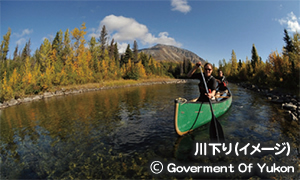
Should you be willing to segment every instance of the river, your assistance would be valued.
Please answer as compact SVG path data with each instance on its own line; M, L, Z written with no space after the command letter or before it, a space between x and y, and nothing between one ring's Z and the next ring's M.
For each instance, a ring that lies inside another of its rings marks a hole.
M217 119L222 125L226 141L232 143L232 152L234 152L235 144L239 143L240 153L248 153L244 156L235 154L214 156L193 156L197 144L209 143L209 124L199 128L189 135L179 137L174 130L174 100L179 97L189 99L196 98L198 94L198 88L195 82L184 84L152 85L105 90L74 95L56 97L14 106L0 110L1 156L1 179L35 179L39 178L56 179L86 179L90 178L97 179L141 179L158 178L171 179L184 177L205 178L247 178L251 177L270 178L296 178L299 164L299 125L295 122L288 121L287 115L281 111L278 105L271 104L266 98L233 84L229 84L233 97L232 107L222 116ZM160 161L164 166L172 162L178 166L177 170L181 171L183 167L204 165L213 167L221 164L225 166L234 165L235 173L208 173L200 172L188 174L167 172L166 166L162 174L153 174L150 170L150 165L155 161ZM252 163L255 167L264 163L275 165L294 167L294 173L278 172L273 173L269 172L260 173L259 166L245 174L241 168ZM263 147L273 147L273 151L267 151L250 155L252 151ZM221 149L229 153L229 147ZM273 154L281 152L280 156Z

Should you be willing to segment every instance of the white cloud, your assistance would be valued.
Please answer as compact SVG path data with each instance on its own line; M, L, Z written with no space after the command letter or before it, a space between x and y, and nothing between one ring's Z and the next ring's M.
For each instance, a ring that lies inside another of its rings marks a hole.
M183 13L187 13L187 12L191 11L191 7L188 5L187 0L171 0L171 6L174 8L171 10L175 11L179 11Z
M48 34L48 37L45 36L41 39L42 43L45 39L49 39L47 40L51 42L52 40L53 42L54 36L53 34Z
M22 38L18 40L17 39L16 43L19 47L20 46L26 43L26 39L24 38Z
M118 43L118 47L119 53L124 53L126 51L128 44L126 43Z
M87 32L89 33L88 36L88 37L90 41L91 37L95 37L95 38L99 37L100 33L101 32L97 32L96 29L97 28L90 28L90 30L89 28Z
M121 16L110 15L106 17L101 21L100 25L101 29L104 24L107 29L110 33L111 33L115 32L113 36L113 38L117 41L125 41L139 39L143 38L148 32L148 28L145 25L137 23L134 19Z
M135 40L140 41L143 45L164 44L178 46L180 47L182 45L180 43L176 42L174 38L169 37L169 35L167 32L163 32L159 33L158 37L150 33L146 25L138 23L135 19L121 16L109 15L104 18L100 23L99 29L96 31L99 32L102 30L104 24L111 38L112 37L117 42L121 53L121 49L127 48L128 42L132 42ZM93 36L95 32L95 29L90 35L88 36ZM99 38L100 33L98 35Z
M13 36L15 36L19 38L24 36L27 35L31 34L33 32L32 28L31 30L29 29L25 29L21 32L23 33L13 33Z
M177 42L176 42L174 38L168 37L170 35L166 32L161 32L160 34L159 32L158 38L153 36L149 33L145 36L145 39L141 42L145 41L151 44L157 43L160 44L172 45L179 46L180 48L181 44Z
M282 25L287 25L287 30L293 32L300 32L300 25L298 19L300 20L300 18L297 18L295 14L292 12L288 14L287 17L279 19L280 20L276 20Z

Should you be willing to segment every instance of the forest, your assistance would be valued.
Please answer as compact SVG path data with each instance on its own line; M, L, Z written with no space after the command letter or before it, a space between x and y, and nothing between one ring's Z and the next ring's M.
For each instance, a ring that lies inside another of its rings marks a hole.
M0 72L1 76L0 87L0 102L12 99L53 90L56 86L65 86L77 84L98 83L105 81L128 79L134 79L134 80L151 78L166 77L174 77L179 70L178 64L169 62L159 62L150 56L138 51L138 47L135 40L132 50L128 44L125 54L120 55L118 51L118 47L113 38L108 45L108 35L105 26L103 26L98 40L94 36L87 42L84 37L86 34L86 27L84 22L80 28L75 28L71 31L67 30L63 33L61 30L57 32L55 37L51 43L48 39L45 39L38 49L31 56L30 39L25 46L20 52L17 45L14 51L12 59L7 59L8 49L11 32L9 28L7 34L3 36L3 40L1 44L0 57Z
M252 54L251 59L246 58L244 61L240 60L238 61L234 50L232 49L231 58L227 63L225 59L219 61L219 69L221 69L228 79L234 82L246 82L254 84L259 86L271 88L277 88L286 91L288 90L289 92L299 96L300 90L299 86L300 82L299 78L300 76L300 35L298 32L293 34L293 36L289 35L286 29L284 29L284 35L283 40L286 46L282 47L282 52L275 51L270 53L268 59L264 62L258 54L257 49L253 43L251 53ZM217 76L217 69L215 69L215 76Z
M24 48L21 51L17 45L13 53L13 58L7 58L9 50L9 44L11 31L10 27L7 33L3 37L0 48L0 102L40 93L51 91L56 87L62 87L76 84L99 83L106 81L129 79L137 80L163 77L180 78L185 78L185 76L192 67L191 62L187 59L183 59L182 63L177 63L166 61L157 61L152 57L142 52L138 52L138 46L135 40L131 50L129 43L124 54L119 55L118 45L113 38L109 44L108 39L108 34L104 25L97 40L94 36L87 42L84 37L87 33L85 23L83 23L80 28L68 29L64 33L60 29L51 43L49 39L45 39L38 49L31 53L30 44L30 40L26 43ZM254 43L252 47L252 59L240 60L238 62L233 49L231 58L227 63L225 59L219 61L219 69L221 69L229 80L234 81L240 81L254 83L262 86L299 89L300 57L300 36L298 32L291 36L284 30L284 40L286 44L283 48L281 53L277 52L271 52L265 63L258 55ZM217 76L217 69L214 64L213 76Z

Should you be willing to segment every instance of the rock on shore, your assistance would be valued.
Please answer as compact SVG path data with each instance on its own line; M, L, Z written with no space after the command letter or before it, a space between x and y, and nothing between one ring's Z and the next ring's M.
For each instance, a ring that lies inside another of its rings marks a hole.
M295 95L287 94L283 93L279 91L275 91L271 88L257 87L259 86L251 84L245 83L239 83L237 84L243 87L243 88L251 90L259 93L266 97L271 103L280 104L282 109L285 109L286 111L290 116L290 120L297 121L299 124L300 106L300 100L298 96L298 99Z

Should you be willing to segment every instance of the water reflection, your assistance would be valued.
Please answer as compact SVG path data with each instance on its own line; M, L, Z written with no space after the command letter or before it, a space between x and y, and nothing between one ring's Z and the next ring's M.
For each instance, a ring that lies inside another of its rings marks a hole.
M1 177L10 179L27 178L106 178L151 178L148 165L151 160L157 158L190 162L211 163L215 161L208 158L199 159L191 157L190 154L194 141L205 141L209 140L208 131L208 125L199 128L190 135L179 138L175 132L173 123L174 111L174 98L183 97L190 99L197 97L198 91L196 83L185 84L157 85L115 89L47 99L8 108L0 111L1 155ZM296 126L291 132L290 123L282 120L284 116L260 97L235 85L231 84L231 90L234 95L232 108L217 120L222 124L226 139L231 141L248 142L265 142L271 146L276 142L289 141L293 147L298 145L296 137ZM172 178L167 175L162 175L162 178ZM280 158L280 162L288 161L288 157L284 160ZM234 161L225 158L224 162Z

